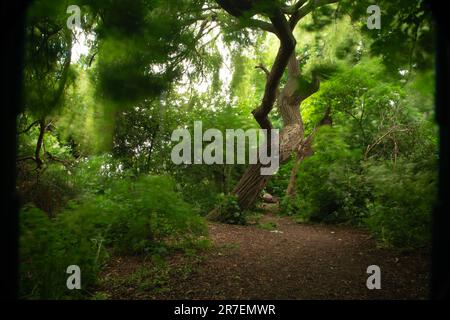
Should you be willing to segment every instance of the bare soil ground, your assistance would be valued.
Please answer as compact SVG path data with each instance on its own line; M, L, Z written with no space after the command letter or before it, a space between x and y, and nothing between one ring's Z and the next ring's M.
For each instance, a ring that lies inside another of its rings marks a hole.
M209 223L209 233L212 243L212 248L202 253L200 259L187 258L182 255L173 255L167 259L165 271L150 271L154 263L139 257L114 257L102 275L103 280L99 290L112 299L426 299L428 292L428 256L424 251L404 252L377 248L376 242L364 231L349 227L338 226L297 224L289 218L266 214L258 225L242 226L213 223ZM381 290L369 290L366 286L367 275L366 270L369 265L378 265L381 269Z

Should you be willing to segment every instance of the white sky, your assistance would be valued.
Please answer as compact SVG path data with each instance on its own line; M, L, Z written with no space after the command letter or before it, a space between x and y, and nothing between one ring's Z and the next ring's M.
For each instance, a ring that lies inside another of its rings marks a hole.
M95 39L95 34L91 33L86 33L80 28L75 26L75 31L74 29L75 37L74 42L72 48L71 55L72 53L71 59L71 63L73 64L79 61L80 57L84 55L88 55L90 47L89 46L89 42L94 41Z

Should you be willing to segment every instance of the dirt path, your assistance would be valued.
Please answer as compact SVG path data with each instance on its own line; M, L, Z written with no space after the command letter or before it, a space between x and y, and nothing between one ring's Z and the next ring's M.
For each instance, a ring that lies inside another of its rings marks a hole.
M209 223L209 232L213 245L212 249L203 254L203 259L188 263L180 256L171 257L167 274L142 273L142 265L148 263L139 258L116 258L104 272L102 290L109 298L122 299L315 299L427 299L428 274L427 257L419 252L402 254L389 250L377 249L375 242L367 233L348 227L298 224L286 217L265 215L259 225L241 226ZM368 290L366 286L367 267L374 264L381 268L381 290ZM261 228L261 224L265 226L271 225L273 230ZM132 279L120 282L116 279Z

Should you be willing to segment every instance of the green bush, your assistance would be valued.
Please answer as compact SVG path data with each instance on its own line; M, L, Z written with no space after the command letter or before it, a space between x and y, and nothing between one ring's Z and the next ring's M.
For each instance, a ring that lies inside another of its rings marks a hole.
M246 216L246 212L241 209L237 201L237 197L234 195L229 195L219 194L219 204L210 214L208 218L215 221L231 224L245 225L247 222Z
M108 154L98 156L93 156L86 158L81 158L74 169L73 180L78 189L83 190L83 193L89 197L95 194L103 194L106 190L110 188L112 183L117 179L125 179L135 177L130 171L123 170L121 163Z
M368 216L365 221L367 226L378 238L384 245L407 248L420 247L428 244L431 236L431 215L436 193L436 175L431 171L417 171L414 165L405 161L399 161L395 166L383 164L372 165L368 170L367 179L372 184L374 200L368 204Z
M294 216L298 222L346 223L366 227L375 235L384 246L392 246L406 248L421 247L429 244L432 206L436 195L436 156L431 153L426 154L419 149L409 157L398 157L395 163L390 159L362 160L361 150L352 150L345 142L346 132L335 126L335 128L321 128L315 138L313 155L302 162L297 179L295 197L283 197L280 205L282 213Z
M183 171L175 176L174 178L177 182L176 186L178 191L182 194L184 200L192 205L203 215L205 215L213 209L217 203L217 195L221 193L220 186L215 181L213 176L209 176L209 172L213 170L207 165L197 165Z
M163 176L144 176L137 178L127 178L117 179L102 193L87 198L82 202L73 206L65 216L68 225L74 225L78 226L80 234L87 234L100 239L104 239L107 245L125 253L138 253L147 252L165 245L192 241L206 232L206 227L202 219L189 204L182 200L179 194L175 192L173 180Z
M127 252L137 252L148 251L157 246L163 246L168 243L172 244L195 241L198 237L206 233L206 226L202 217L186 202L182 200L180 195L174 191L174 182L167 177L157 176L145 176L129 183L119 182L113 187L111 196L115 201L115 206L112 211L116 213L109 232L109 240L113 246Z
M188 248L194 246L206 231L206 226L202 217L174 191L174 183L169 178L161 176L143 176L139 178L125 178L117 179L101 192L72 201L56 218L51 219L42 211L33 207L25 207L21 214L21 298L44 298L49 299L82 297L95 283L97 274L108 255L109 249L128 254L152 252L160 253L172 248ZM66 280L68 276L65 272L69 265L80 265L82 276L82 291L66 289Z
M364 214L363 209L366 193L362 179L358 172L361 150L351 150L344 140L345 132L340 128L323 127L319 130L314 139L313 147L315 154L305 159L300 165L296 186L296 194L294 198L284 197L281 202L281 209L285 214L294 215L302 221L328 222L333 223L352 222L357 224Z
M285 193L288 186L291 173L292 167L294 163L294 156L286 163L280 166L278 170L275 175L271 177L265 189L268 193L281 199L285 196Z
M58 219L49 219L46 213L35 207L23 207L20 216L21 227L20 246L20 279L19 294L21 298L34 299L66 299L80 298L86 294L86 290L94 284L106 252L99 250L98 243L85 236L80 236L73 231L73 227ZM81 279L82 290L69 290L66 286L67 277L66 270L69 265L78 265L81 270L82 281Z

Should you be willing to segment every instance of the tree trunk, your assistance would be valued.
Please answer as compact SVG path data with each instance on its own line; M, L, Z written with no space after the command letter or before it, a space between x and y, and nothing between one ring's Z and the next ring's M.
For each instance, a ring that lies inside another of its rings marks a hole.
M270 176L261 175L260 172L262 165L260 164L253 164L248 167L239 181L233 190L232 193L236 195L239 206L244 210L250 208L256 201L260 193L265 187L270 177Z
M287 161L292 153L298 150L303 141L304 133L304 129L299 107L303 99L300 92L298 92L298 87L297 82L300 75L299 65L294 52L290 57L288 64L288 79L282 91L278 96L277 106L282 116L284 126L280 134L280 155L279 159L281 165ZM262 190L265 188L271 176L264 176L260 175L261 163L249 166L235 187L233 192L237 197L238 204L244 210L249 208L254 204ZM267 138L267 142L271 141Z
M262 29L275 34L280 39L280 47L270 72L262 66L258 66L268 75L261 105L251 112L262 129L267 129L270 135L272 126L268 116L276 99L284 125L280 135L280 152L279 161L280 165L287 161L293 152L300 154L307 150L299 146L305 145L303 124L300 109L301 102L319 90L319 79L313 73L313 82L302 85L302 89L299 88L298 81L300 74L299 64L295 56L295 49L296 41L292 33L299 20L317 7L336 2L335 0L327 0L320 3L315 1L306 3L300 0L293 6L290 18L286 20L285 12L275 6L266 12L270 18L270 23L256 19L250 19ZM239 205L243 209L247 209L253 205L271 177L260 174L261 163L249 166L233 190ZM237 17L250 12L254 7L252 1L232 0L216 0L219 5L230 14ZM288 72L288 80L282 92L278 94L280 80L287 66ZM219 210L214 209L209 216L216 216ZM270 139L266 139L268 146L269 151ZM256 10L253 14L258 13Z
M37 168L41 168L41 167L43 164L43 162L40 155L41 155L41 151L43 143L44 135L45 135L46 127L45 119L41 119L40 121L39 119L39 134L36 146L35 153L35 159L37 166Z

